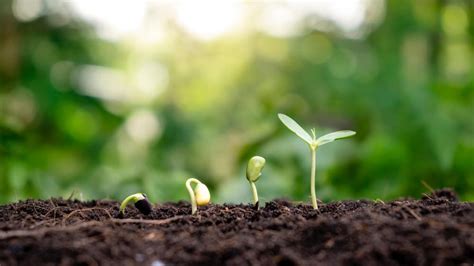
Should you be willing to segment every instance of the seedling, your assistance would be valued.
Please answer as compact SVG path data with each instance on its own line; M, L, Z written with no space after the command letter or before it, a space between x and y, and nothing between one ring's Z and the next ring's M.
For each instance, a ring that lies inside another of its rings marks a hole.
M262 157L258 156L254 156L249 160L246 171L246 177L249 182L250 183L253 195L253 200L255 208L258 210L259 206L259 202L257 190L255 182L260 178L261 174L261 172L265 164L265 159Z
M120 207L120 214L124 216L126 206L127 206L129 202L133 202L136 208L142 213L146 215L147 215L151 212L152 208L151 204L150 203L147 198L146 194L142 193L138 193L131 195L124 199L121 204Z
M198 179L193 178L189 178L186 182L185 184L190 196L192 207L192 214L195 214L197 210L197 206L202 206L207 205L210 201L210 193L206 185L198 180ZM192 189L191 184L192 183L196 183L194 190Z
M311 129L312 136L299 125L298 123L288 116L284 114L278 114L279 118L284 125L300 138L308 144L311 151L312 164L311 169L311 192L312 204L314 209L318 209L315 187L316 158L316 151L318 147L323 145L334 141L338 139L346 138L352 136L356 134L356 132L349 130L338 131L324 135L316 139L316 135L315 128Z

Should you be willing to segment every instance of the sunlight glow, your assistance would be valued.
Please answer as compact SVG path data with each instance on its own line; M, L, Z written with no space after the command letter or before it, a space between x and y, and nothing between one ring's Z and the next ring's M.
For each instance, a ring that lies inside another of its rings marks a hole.
M204 0L206 1L198 1L180 2L176 6L176 20L184 29L198 38L205 40L209 40L217 37L236 28L241 21L243 13L242 4L238 2L218 1Z
M336 30L348 37L360 37L362 28L368 24L378 23L382 16L384 9L383 1L379 0L343 0L335 1L329 0L307 1L291 1L287 0L274 2L270 1L264 3L259 20L259 28L271 35L279 37L290 37L302 33L306 22L307 27L326 32Z
M81 17L90 22L97 27L98 34L102 37L108 39L116 39L140 29L144 18L147 7L147 3L146 0L136 0L132 1L128 0L103 0L99 1L91 0L70 0L73 10Z
M362 37L370 25L376 24L382 19L385 7L384 0L344 0L292 1L288 0L274 1L258 1L254 2L233 0L225 1L212 0L194 1L178 1L174 2L155 0L104 0L100 1L88 0L67 0L71 3L74 13L95 25L99 35L103 38L114 40L128 35L145 44L154 43L163 38L166 21L173 21L186 32L198 39L205 41L209 41L230 32L234 32L244 27L244 25L256 28L278 37L289 37L300 34L306 29L311 28L321 31L337 31L347 37L354 38Z
M260 17L259 21L260 25L260 29L273 36L280 37L290 37L298 34L302 25L301 16L298 15L296 11L290 6L279 3L267 6L263 11Z

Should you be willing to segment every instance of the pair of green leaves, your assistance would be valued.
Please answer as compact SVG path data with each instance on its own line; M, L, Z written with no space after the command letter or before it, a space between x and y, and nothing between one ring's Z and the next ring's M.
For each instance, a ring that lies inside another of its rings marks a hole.
M313 136L309 136L311 135L301 127L298 123L288 116L280 113L278 116L282 123L289 129L308 144L312 148L310 149L315 149L319 146L332 142L338 139L346 138L352 136L356 134L356 132L349 130L338 131L327 134L320 137L316 138L315 130L313 128L311 131Z

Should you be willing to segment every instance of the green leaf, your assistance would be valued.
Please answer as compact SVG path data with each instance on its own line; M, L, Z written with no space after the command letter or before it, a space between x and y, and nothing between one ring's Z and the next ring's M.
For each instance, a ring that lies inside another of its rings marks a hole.
M338 139L346 138L352 136L356 134L356 132L349 130L345 130L341 131L338 131L334 132L324 135L317 139L318 145L319 146L326 144Z
M278 116L281 121L285 126L310 145L313 141L312 137L295 121L287 115L279 113Z

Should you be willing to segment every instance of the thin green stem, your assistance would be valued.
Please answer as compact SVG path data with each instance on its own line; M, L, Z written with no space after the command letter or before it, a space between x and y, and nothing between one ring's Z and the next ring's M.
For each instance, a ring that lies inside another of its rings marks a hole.
M190 178L186 181L186 185L185 183L187 190L188 190L191 201L192 209L192 214L195 214L197 210L197 205L195 197L195 195L194 191L191 186L191 182L198 184L200 183L200 181L194 178Z
M257 190L256 186L254 182L250 182L250 183L252 189L253 197L254 205L257 206L257 210L258 208L258 202L259 202Z
M316 195L315 186L315 182L316 164L316 148L311 148L312 161L311 172L311 195L313 208L317 210L318 208Z

